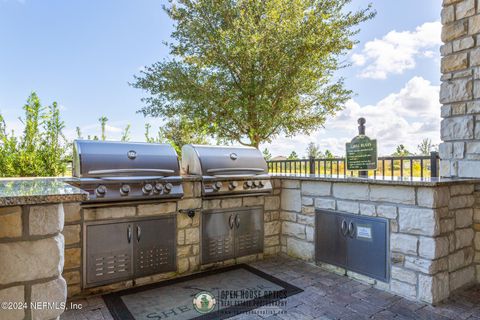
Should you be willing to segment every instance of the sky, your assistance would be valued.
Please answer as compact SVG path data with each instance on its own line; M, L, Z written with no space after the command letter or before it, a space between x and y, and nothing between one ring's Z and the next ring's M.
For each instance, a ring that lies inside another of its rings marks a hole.
M20 132L23 127L19 118L22 114L22 107L31 91L35 91L46 106L56 100L62 111L66 136L71 139L76 137L76 126L80 127L83 135L100 135L99 118L104 115L108 117L107 139L118 140L124 127L130 123L132 141L144 141L144 123L150 123L154 132L163 122L158 118L145 118L137 112L143 105L140 99L145 96L144 92L129 85L143 67L168 58L168 50L163 42L168 40L174 25L161 8L167 1L145 0L64 1L60 0L0 0L0 112L6 120L8 128ZM336 116L328 119L323 128L309 134L290 137L279 136L270 143L261 145L262 149L267 147L273 156L289 154L293 151L304 157L307 144L313 142L339 156L345 153L345 143L357 135L357 118L366 117L367 135L378 140L379 155L390 155L398 144L403 144L413 153L423 138L430 138L437 145L440 141L440 105L438 101L440 78L440 18L441 0L354 0L350 6L352 10L362 8L371 2L377 13L375 18L361 25L357 46L344 58L351 66L338 72L336 76L345 78L346 87L354 91L354 96Z

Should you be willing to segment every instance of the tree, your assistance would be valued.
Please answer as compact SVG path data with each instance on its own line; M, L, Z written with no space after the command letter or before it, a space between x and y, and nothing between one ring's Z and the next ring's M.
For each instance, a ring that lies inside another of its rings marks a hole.
M77 139L83 139L81 131L81 129L78 125L76 128Z
M324 156L320 150L318 144L317 146L314 142L310 142L307 146L306 151L306 157L309 158L323 158Z
M335 157L331 152L330 150L329 152L328 148L325 152L325 158L330 159Z
M37 95L33 92L28 98L26 103L23 108L25 116L20 119L24 126L22 134L18 137L14 131L8 132L4 119L0 114L0 176L4 177L21 176L56 176L65 173L66 169L66 160L68 157L68 145L63 134L64 124L60 117L60 112L56 102L54 102L49 106L43 107Z
M98 119L101 125L101 140L106 140L106 123L108 122L108 118L105 116L103 116ZM98 138L96 139L97 141L98 139ZM93 139L95 140L95 138Z
M430 152L435 149L435 145L433 145L431 139L426 138L422 140L422 141L417 147L418 150L420 155L430 155Z
M294 151L292 151L288 157L287 159L292 160L297 160L298 158L298 156L296 152Z
M267 148L265 148L262 153L263 153L263 157L264 157L266 161L271 160L272 156L270 152Z
M208 141L206 132L200 128L198 126L196 122L188 119L185 117L177 117L169 120L166 124L159 128L158 137L158 142L168 143L172 145L177 152L180 157L181 155L181 150L183 145L188 144L206 144Z
M323 125L327 116L335 114L353 94L344 87L343 79L333 80L334 71L345 66L339 59L357 42L352 38L358 33L358 25L374 16L371 6L356 12L349 12L345 7L352 0L240 0L236 1L220 0L179 0L164 8L175 24L169 45L172 59L156 63L146 68L135 79L133 86L147 91L150 95L142 100L146 105L140 110L143 114L166 119L179 115L198 120L198 128L212 135L258 148L260 143L270 141L280 134L291 136L298 133L307 134Z
M401 144L396 147L396 151L392 154L392 156L401 157L403 157L411 155L411 154L406 148L403 144Z
M121 141L129 141L130 139L130 130L131 126L129 123L124 129L121 134Z

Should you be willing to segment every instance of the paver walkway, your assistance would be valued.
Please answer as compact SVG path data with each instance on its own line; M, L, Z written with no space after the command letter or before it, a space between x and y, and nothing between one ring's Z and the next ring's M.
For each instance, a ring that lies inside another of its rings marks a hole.
M435 307L420 303L410 301L395 295L374 288L346 277L330 273L310 264L301 261L279 257L249 264L274 276L304 289L302 293L289 297L283 307L263 307L256 309L248 314L243 314L230 318L235 320L254 319L266 319L270 320L279 319L287 320L294 319L399 319L480 319L480 286L471 287L456 294L443 304ZM113 320L100 296L83 300L74 301L83 305L82 310L68 311L62 315L61 320Z

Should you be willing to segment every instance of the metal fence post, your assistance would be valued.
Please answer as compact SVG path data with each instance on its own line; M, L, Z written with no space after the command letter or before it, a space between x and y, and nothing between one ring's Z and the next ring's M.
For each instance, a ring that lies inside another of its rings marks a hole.
M310 174L315 174L315 157L310 156L309 159L309 164Z
M431 177L437 177L439 176L438 169L437 160L439 155L438 152L434 151L433 150L430 154L430 161L431 173Z

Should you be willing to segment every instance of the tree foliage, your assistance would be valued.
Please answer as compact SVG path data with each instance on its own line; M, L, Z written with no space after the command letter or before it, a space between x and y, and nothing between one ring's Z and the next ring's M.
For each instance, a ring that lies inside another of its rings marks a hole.
M396 151L391 155L394 156L399 157L403 157L412 155L412 153L402 144L401 144L396 147Z
M311 142L307 145L306 152L306 157L309 158L323 158L324 155L320 150L319 146L313 142Z
M181 149L183 145L191 143L194 144L208 144L207 135L205 131L206 130L202 130L195 121L188 120L186 117L176 117L171 119L165 124L159 128L159 141L163 143L168 143L172 145L176 150L178 155L181 155Z
M267 149L269 148L264 148L264 150L262 152L264 159L267 161L272 159L272 156L269 150Z
M295 160L299 159L299 158L296 152L294 151L292 151L288 157L287 159L290 160Z
M280 134L289 136L299 133L307 134L323 125L327 116L335 114L351 96L351 91L346 89L342 79L333 80L333 72L344 66L339 59L356 43L353 37L358 31L357 25L375 16L370 6L357 12L348 12L345 7L351 0L238 0L234 1L224 0L179 0L164 8L175 24L175 29L171 36L173 40L169 45L172 59L156 63L142 71L132 85L147 91L150 95L143 99L145 106L141 110L144 114L166 119L180 115L197 120L199 128L220 138L256 147L262 142L268 142Z
M436 149L436 145L433 144L431 140L432 139L426 138L421 141L421 142L417 147L418 151L420 155L430 155L430 152L435 150Z
M23 133L18 137L14 131L8 132L4 119L0 114L0 176L4 177L19 176L55 176L64 174L66 170L66 161L69 155L67 142L63 134L64 124L60 117L59 109L55 101L51 106L43 107L36 93L32 93L28 98L26 103L23 108L24 112L24 118L19 118L24 125Z

